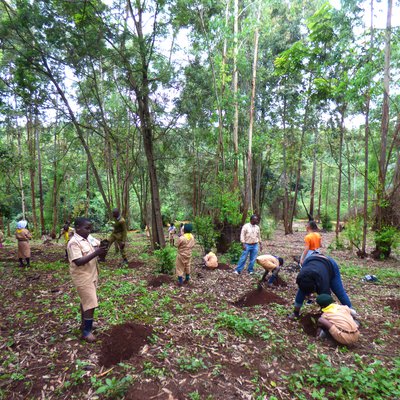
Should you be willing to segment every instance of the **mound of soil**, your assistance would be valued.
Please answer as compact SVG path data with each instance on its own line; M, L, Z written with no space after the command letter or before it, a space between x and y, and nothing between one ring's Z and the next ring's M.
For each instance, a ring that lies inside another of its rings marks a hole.
M153 330L151 327L134 323L126 323L124 324L114 326L110 331L106 333L108 337L103 341L99 361L101 365L108 367L117 364L123 360L128 360L133 355L138 353L141 347L148 342L148 337L152 334Z
M256 289L247 293L233 304L238 307L249 307L253 306L273 303L280 304L286 304L286 301L272 292L269 292L263 289Z
M222 263L218 263L218 267L215 269L224 270L229 270L231 269L229 265L229 264Z
M315 337L317 333L317 324L318 318L322 315L320 314L305 314L300 317L299 321L305 333L308 335Z
M135 261L131 261L128 263L128 267L133 269L137 269L145 266L144 262L138 261L133 260Z
M393 311L397 313L400 313L400 300L398 299L387 299L386 303L390 306Z
M151 287L159 287L163 284L168 284L172 282L173 282L173 278L169 275L163 274L156 276L149 280L148 282L148 286Z

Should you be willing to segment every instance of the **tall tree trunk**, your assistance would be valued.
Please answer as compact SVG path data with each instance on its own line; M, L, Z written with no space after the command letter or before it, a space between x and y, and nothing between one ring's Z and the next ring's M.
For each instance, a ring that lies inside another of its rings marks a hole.
M233 134L234 159L233 182L233 190L238 189L239 185L239 142L238 138L239 124L239 113L238 90L238 64L237 66L238 58L238 25L239 15L238 0L234 0L234 31L233 68L233 87L234 109Z
M29 152L29 164L30 184L31 192L32 214L32 219L34 230L35 236L37 233L37 224L36 203L35 178L36 173L35 168L36 153L35 150L35 139L32 130L33 129L32 116L31 112L29 110L27 117L27 136Z
M342 159L343 147L344 133L345 129L344 122L346 106L344 104L340 110L341 117L340 128L339 149L338 172L338 187L337 198L336 221L336 227L335 231L336 235L336 242L339 238L340 226L340 216L341 202L342 180Z
M21 199L22 215L25 220L26 217L26 212L25 195L23 183L24 167L24 163L22 157L21 135L21 131L18 125L16 125L17 135L18 152L19 168L18 172L19 180L19 186L21 195Z
M153 134L151 125L151 118L148 103L148 97L146 96L141 97L137 96L139 108L139 113L141 124L141 129L143 137L144 147L148 165L148 169L150 181L150 188L152 203L151 211L152 217L152 243L155 248L165 248L165 240L162 221L161 210L161 204L159 194L159 190L157 174L153 150Z
M387 139L389 128L389 98L390 76L391 44L391 27L392 5L392 0L388 0L387 21L385 35L384 62L384 87L381 124L381 141L379 165L376 213L376 230L381 230L384 224L383 217L384 199L386 186L387 158Z
M41 235L45 234L46 228L45 229L44 210L44 197L43 193L42 172L41 152L40 145L40 140L39 119L37 114L37 110L35 110L35 115L34 128L36 147L38 167L38 173L39 195L39 211L40 219Z
M261 15L261 0L258 4L256 26L254 34L254 49L253 60L252 75L251 88L250 111L249 121L248 142L247 165L246 187L245 200L243 212L243 216L242 223L246 222L249 208L253 213L253 206L252 201L253 197L252 192L252 154L253 132L255 108L256 83L257 71L258 52L259 34L259 26Z
M317 215L319 221L321 218L321 211L322 197L323 179L323 174L322 161L320 164L319 183L319 187L318 202Z
M283 215L282 215L284 227L285 235L292 233L290 229L289 216L289 182L288 175L287 144L288 140L287 133L286 121L287 107L287 100L285 95L283 101L283 113L282 117L283 131L283 145L282 149L283 157L283 182L284 188L283 211Z
M57 232L58 216L58 180L57 176L58 172L57 148L57 122L54 129L53 148L53 153L54 153L52 165L53 169L53 177L52 200L52 222L51 237L55 237Z
M313 154L313 162L312 173L311 184L310 197L310 201L309 214L310 214L312 218L314 218L314 214L315 194L315 183L316 177L317 157L317 153L318 133L318 129L316 128L314 133Z

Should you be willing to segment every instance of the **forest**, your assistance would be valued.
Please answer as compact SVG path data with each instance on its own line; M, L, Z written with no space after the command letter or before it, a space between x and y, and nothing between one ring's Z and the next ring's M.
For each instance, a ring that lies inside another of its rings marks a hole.
M172 221L202 219L223 235L225 227L239 226L254 212L268 221L283 221L285 234L293 233L293 218L315 219L334 226L338 234L342 221L348 221L357 233L353 241L362 257L366 255L366 235L373 229L378 257L387 257L399 227L400 164L399 139L399 27L391 25L394 3L388 0L384 28L375 28L374 16L381 3L344 1L338 9L322 1L154 1L5 1L1 2L0 88L1 92L0 159L0 223L10 235L21 216L27 218L37 238L45 232L55 234L65 221L83 215L94 219L96 229L101 229L108 221L113 207L120 208L131 229L151 227L153 247L165 247L162 227Z
M400 397L399 319L400 169L400 5L398 0L0 0L0 231L5 232L0 244L0 399L253 400L367 399L390 400ZM360 339L353 347L315 338L321 309L311 297L296 321L287 318L293 310L307 221L319 223L323 252L339 263L342 282L360 318ZM118 207L128 226L124 260L110 248L105 261L99 263L99 303L92 328L98 341L87 343L80 337L84 313L69 273L64 242L56 242L65 223L85 216L93 222L93 237L103 239L110 235L114 210ZM242 226L255 214L259 217L263 251L284 259L279 277L271 287L261 286L259 264L253 274L233 274L242 250L239 238ZM178 287L173 273L177 248L169 243L167 225L192 222L194 241L190 281ZM16 227L25 219L32 234L30 266L17 265ZM218 267L213 270L202 265L205 249L212 248L218 256Z

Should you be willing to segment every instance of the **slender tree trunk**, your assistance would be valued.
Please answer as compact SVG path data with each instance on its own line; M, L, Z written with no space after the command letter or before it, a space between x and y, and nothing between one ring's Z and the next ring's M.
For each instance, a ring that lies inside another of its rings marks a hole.
M351 199L352 199L351 186L351 175L350 160L351 154L350 156L349 144L349 140L345 140L345 144L347 157L347 213L350 217L352 209L351 204L352 204ZM354 197L355 193L353 195L353 201L355 205L356 203L356 197Z
M36 173L35 168L36 153L35 150L35 139L32 130L33 125L31 112L28 112L27 119L27 133L29 153L30 158L29 163L30 184L31 192L32 214L32 219L34 230L35 236L37 233L37 224L36 203L35 180Z
M22 157L21 135L21 131L18 125L16 125L17 135L18 152L19 168L18 172L19 176L19 185L20 187L21 199L22 215L25 220L26 217L26 213L25 196L23 182L24 169L24 165Z
M322 161L320 164L319 183L319 187L318 202L317 215L319 222L321 218L321 212L322 196L323 180L323 176Z
M256 26L254 36L254 47L253 62L252 75L251 88L250 111L249 121L248 142L247 165L246 187L245 200L244 206L242 223L246 222L249 208L253 213L253 206L252 201L253 197L252 192L252 182L251 184L252 176L252 157L253 129L254 123L256 87L257 68L258 54L259 32L259 26L261 15L261 0L258 4Z
M282 102L284 102L283 107L283 122L282 120L283 128L283 145L282 149L283 155L283 182L284 188L283 211L283 220L285 235L292 233L290 228L289 217L289 182L288 178L287 145L288 139L287 134L286 121L287 101L285 96Z
M377 195L376 218L376 230L381 230L384 224L383 215L386 179L387 165L387 139L389 128L389 98L390 76L391 44L391 27L392 5L392 0L388 0L387 21L385 35L384 62L384 87L381 124L381 142L379 164L378 184Z
M35 136L36 148L38 167L38 173L39 195L39 211L40 219L41 235L45 234L46 228L45 229L44 211L44 198L43 194L42 171L41 153L40 144L40 140L39 121L37 111L35 111L35 115L34 130Z
M344 133L345 129L344 122L346 106L343 105L340 110L341 118L340 127L339 150L338 174L338 187L337 198L336 221L336 231L335 229L336 237L337 242L339 238L340 226L340 216L341 202L342 180L342 159L343 147Z
M57 232L58 216L58 180L57 176L58 170L57 172L58 167L57 156L57 129L58 128L54 128L53 149L53 153L54 153L52 165L53 169L53 177L52 200L52 225L51 234L54 238ZM57 127L57 122L55 126Z
M233 87L234 109L233 134L234 160L233 186L233 190L238 189L239 185L239 147L238 143L239 119L239 113L238 90L238 64L237 66L238 58L238 26L239 15L238 0L234 0L234 35L233 64Z
M310 201L309 214L310 214L312 218L314 218L314 214L315 192L315 183L316 177L317 157L317 153L318 133L318 129L315 129L314 135L313 154L313 162L312 173L311 184L310 197Z

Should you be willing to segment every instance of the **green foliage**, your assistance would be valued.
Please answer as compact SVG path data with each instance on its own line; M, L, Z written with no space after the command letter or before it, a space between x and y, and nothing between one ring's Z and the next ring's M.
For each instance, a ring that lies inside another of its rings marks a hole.
M159 249L154 251L154 255L156 256L158 264L157 272L161 272L160 273L172 275L175 265L176 254L176 250L175 248L170 246L166 246L165 248Z
M293 375L289 378L289 389L296 398L304 400L308 398L303 392L311 392L314 399L338 399L349 400L361 398L376 399L384 399L391 400L400 396L400 390L399 386L400 378L400 358L394 359L394 364L392 368L387 368L383 366L381 361L376 360L368 364L364 363L359 356L355 355L355 365L337 367L333 366L326 355L320 355L320 362L301 372Z
M346 224L346 228L344 231L344 235L347 239L349 241L350 245L356 247L358 251L359 250L361 249L363 236L363 218L361 217L356 217L356 218L349 220Z
M106 378L104 382L96 383L93 379L92 381L95 385L93 386L98 386L98 389L96 390L96 394L100 394L104 396L104 398L109 399L123 399L129 387L133 381L133 376L128 375L120 379L114 377L110 378Z
M385 259L390 255L392 248L398 247L400 240L400 231L394 227L390 226L384 226L380 231L376 231L374 239L375 241L376 249L379 250L380 256L381 259Z
M182 356L177 359L177 362L181 371L185 371L193 373L199 371L200 369L204 369L207 368L202 358L200 357L196 357Z
M217 316L217 322L216 327L222 327L232 329L237 335L242 336L258 336L265 340L271 339L271 337L275 336L273 332L268 328L269 323L266 319L254 320L236 315L223 312ZM277 336L276 340L280 340Z
M202 246L203 250L210 249L215 246L215 242L218 237L218 233L215 229L211 216L199 216L194 218L194 227L196 234L197 239L200 245Z
M276 228L276 222L272 219L264 219L264 217L261 221L261 226L260 228L263 239L270 240Z
M332 231L333 226L332 221L332 220L329 214L325 213L325 214L321 216L321 220L322 228L326 230L327 231Z
M242 244L239 242L232 242L227 253L226 253L228 257L232 263L237 263L243 251Z

